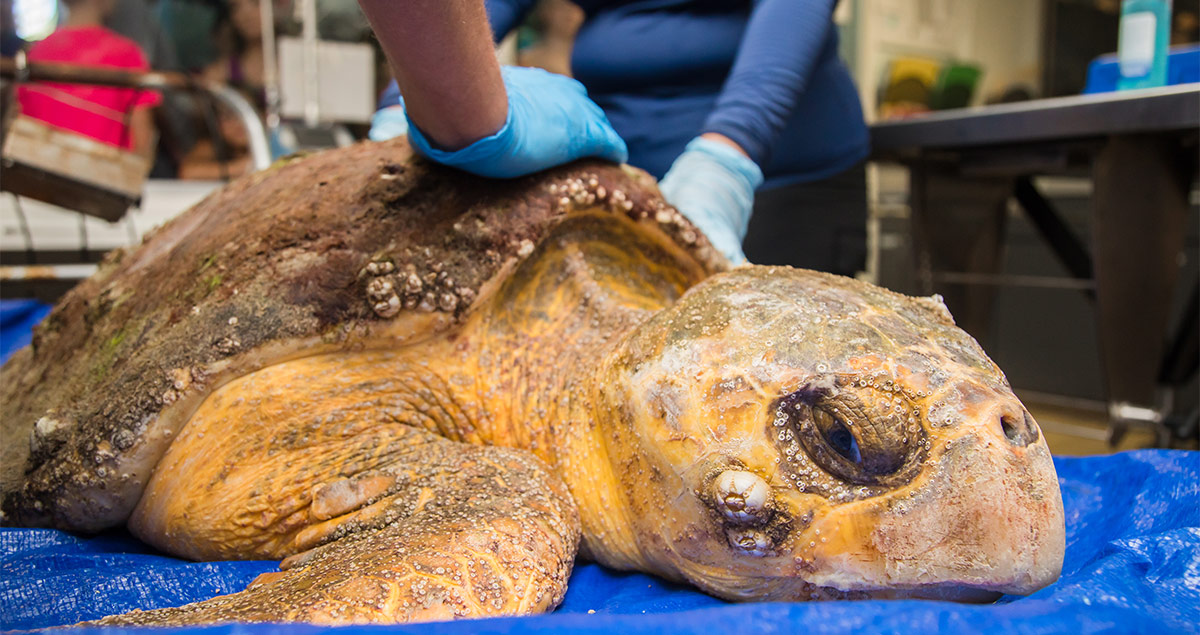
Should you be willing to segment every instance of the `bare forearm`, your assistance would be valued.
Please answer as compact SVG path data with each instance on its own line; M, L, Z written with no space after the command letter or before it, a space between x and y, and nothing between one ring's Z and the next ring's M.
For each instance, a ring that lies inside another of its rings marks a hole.
M133 150L148 161L153 162L157 137L153 120L152 112L150 108L141 107L134 110L130 119L130 131L133 144Z
M503 126L507 116L507 98L492 45L492 40L482 0L358 0L389 58L410 118L428 138L443 149L455 150L494 133Z
M749 156L745 149L743 148L733 140L723 134L712 132L701 134L700 136L729 146L733 148L743 155L748 157Z

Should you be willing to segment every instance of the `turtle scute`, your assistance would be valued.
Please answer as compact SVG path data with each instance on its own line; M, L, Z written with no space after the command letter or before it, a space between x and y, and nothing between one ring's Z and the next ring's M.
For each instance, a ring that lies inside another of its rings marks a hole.
M179 608L116 616L104 623L167 625L232 621L396 622L546 611L559 603L576 551L614 568L646 571L736 600L913 597L971 600L1036 590L1054 580L1061 566L1064 537L1061 500L1046 443L999 370L935 299L912 299L855 280L789 268L744 266L732 270L695 227L663 201L650 177L630 168L587 161L511 182L473 178L414 159L401 141L322 152L234 182L104 266L61 300L28 348L3 368L4 522L88 531L122 525L163 551L192 558L281 558L284 571L261 579L243 592Z

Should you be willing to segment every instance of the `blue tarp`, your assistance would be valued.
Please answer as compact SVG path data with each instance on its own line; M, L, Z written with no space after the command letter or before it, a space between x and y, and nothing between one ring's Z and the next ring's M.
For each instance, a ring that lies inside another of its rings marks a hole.
M1012 630L1041 633L1152 632L1196 632L1200 619L1200 452L1139 451L1094 458L1060 458L1056 461L1066 509L1067 547L1063 576L1056 584L1028 597L1006 597L991 605L963 605L926 601L819 602L733 605L647 575L614 572L596 564L577 564L564 604L552 615L437 625L437 633L551 633L573 631L628 635L634 633L835 633ZM276 570L275 561L193 563L159 555L121 532L88 538L52 530L0 529L0 629L28 629L67 624L129 610L177 605L243 589L259 573ZM247 625L204 628L206 633L316 632L316 627ZM429 625L386 627L401 633L428 632Z
M444 624L338 629L338 635L367 631L461 633L552 633L573 632L630 635L637 633L699 634L826 633L1019 631L1032 633L1199 632L1200 619L1200 453L1161 450L1128 452L1106 457L1056 458L1066 513L1067 547L1062 578L1055 584L1028 597L1006 597L988 606L926 601L882 601L730 604L647 575L616 572L591 563L577 563L564 604L553 615L468 621ZM0 629L35 629L93 619L123 611L179 605L242 589L259 573L276 570L275 561L194 563L160 555L120 531L89 538L51 530L0 529ZM327 628L290 625L238 625L174 630L198 633L316 633Z
M31 329L49 313L51 307L38 301L21 299L22 300L0 300L0 362L6 361L15 351L29 344L32 338Z

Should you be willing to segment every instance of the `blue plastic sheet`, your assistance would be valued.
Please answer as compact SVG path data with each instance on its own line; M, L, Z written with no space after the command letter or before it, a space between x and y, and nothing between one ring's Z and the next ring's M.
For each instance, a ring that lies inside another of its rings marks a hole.
M31 328L42 320L50 310L50 306L31 299L10 300L0 301L0 362L5 361L17 350L29 344L32 338Z
M1062 578L1055 584L1028 597L1005 597L990 606L926 601L888 601L728 604L686 587L670 584L651 576L617 572L589 563L578 563L563 605L551 615L438 624L437 633L704 633L810 633L1023 631L1035 633L1196 632L1200 619L1200 453L1177 451L1134 451L1107 457L1056 459L1066 510L1067 550ZM87 538L51 530L0 529L0 629L32 629L72 623L132 609L178 605L242 589L259 573L276 570L275 561L191 563L157 554L122 532ZM178 630L211 633L317 632L324 629L309 626L239 625ZM341 630L337 633L390 630L400 633L430 632L428 624Z

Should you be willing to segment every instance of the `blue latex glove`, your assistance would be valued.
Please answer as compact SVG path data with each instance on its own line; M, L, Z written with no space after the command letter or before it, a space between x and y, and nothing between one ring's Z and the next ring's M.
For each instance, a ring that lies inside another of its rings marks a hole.
M753 161L729 145L713 140L697 137L688 143L685 150L673 163L659 185L664 198L673 205L708 237L709 241L735 265L745 263L746 258L741 248L751 214L755 191L763 182L763 172Z
M494 178L510 178L539 171L580 158L594 156L617 162L627 161L627 148L598 106L589 99L582 84L572 79L536 68L502 67L501 71L507 92L509 109L505 124L499 131L457 151L445 151L434 148L411 120L407 120L409 141L415 150L434 161L479 175ZM373 119L370 138L378 140L399 134L394 112L401 109L392 107L379 111Z
M407 135L409 128L407 117L402 102L397 105L385 107L375 112L371 119L371 126L367 136L374 141L382 141L400 136Z

